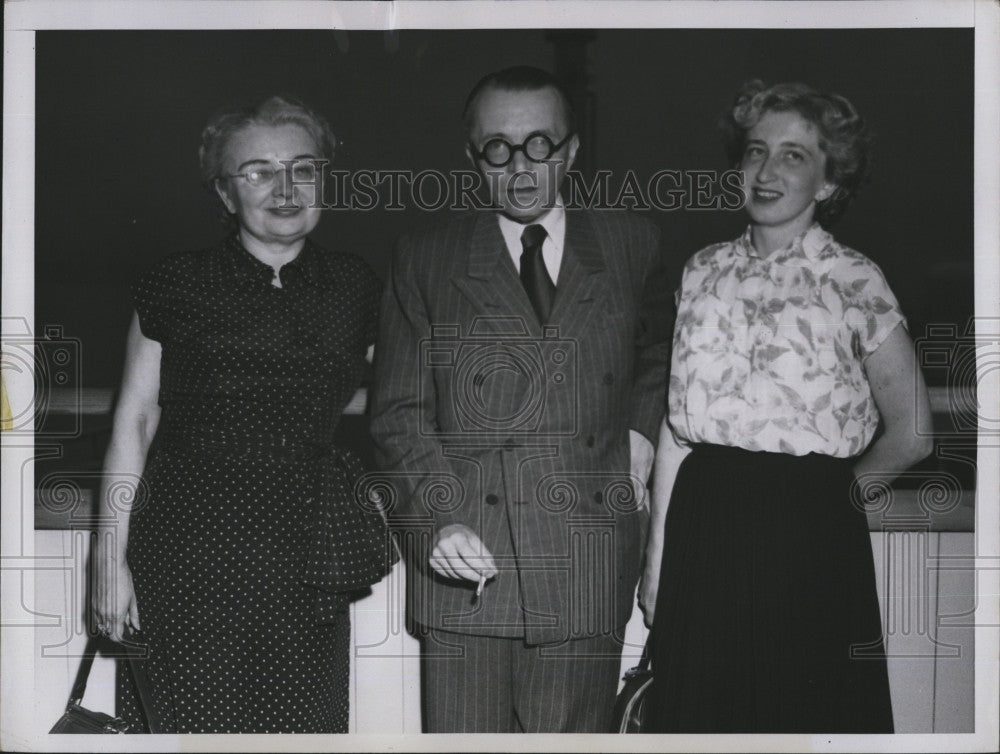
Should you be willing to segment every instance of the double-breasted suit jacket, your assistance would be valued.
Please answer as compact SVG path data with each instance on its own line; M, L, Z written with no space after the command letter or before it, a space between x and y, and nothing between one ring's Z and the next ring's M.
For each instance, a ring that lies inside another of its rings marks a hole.
M672 291L661 256L658 227L624 212L567 211L563 256L549 323L538 322L492 212L470 213L399 242L383 304L376 358L371 427L381 468L394 489L389 516L408 559L407 601L410 624L469 634L525 638L528 643L547 643L607 633L625 624L631 614L648 513L631 492L629 430L635 429L655 444L664 411L673 313ZM470 527L492 553L499 572L476 600L474 582L448 580L432 571L427 562L435 531L455 522Z

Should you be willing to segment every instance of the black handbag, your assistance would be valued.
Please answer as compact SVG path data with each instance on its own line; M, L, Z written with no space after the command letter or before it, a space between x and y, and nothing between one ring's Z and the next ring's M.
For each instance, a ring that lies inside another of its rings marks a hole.
M625 672L623 678L625 682L616 699L612 733L641 733L645 720L647 696L653 682L653 672L650 666L648 641L638 664Z
M121 718L84 708L81 704L84 696L91 668L101 640L100 636L93 636L88 639L65 711L49 732L53 734L122 734L128 732L131 727L130 723ZM145 666L131 651L127 656L129 665L138 693L140 704L150 732L158 732L159 722L153 711L150 689L145 674Z

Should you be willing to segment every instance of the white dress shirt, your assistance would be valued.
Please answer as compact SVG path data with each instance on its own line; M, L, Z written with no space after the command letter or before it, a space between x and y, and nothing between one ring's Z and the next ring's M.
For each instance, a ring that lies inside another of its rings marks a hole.
M552 281L557 284L563 253L566 219L564 206L560 195L557 200L556 205L544 215L525 224L518 223L497 212L500 229L516 270L520 271L520 259L523 252L521 236L528 225L541 224L547 232L542 248L542 257Z

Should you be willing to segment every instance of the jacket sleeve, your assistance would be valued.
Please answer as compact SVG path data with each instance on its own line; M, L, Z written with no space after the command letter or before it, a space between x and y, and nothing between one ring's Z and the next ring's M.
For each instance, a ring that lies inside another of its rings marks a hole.
M674 290L675 286L667 267L661 243L660 229L651 223L645 226L641 244L642 276L640 283L638 313L635 334L635 356L630 427L645 436L656 447L659 430L665 411L673 328L675 316Z
M375 368L371 413L371 430L382 480L393 499L387 508L397 527L424 526L434 532L452 523L462 523L476 530L475 503L480 493L481 484L476 464L450 457L437 436L437 401L433 371L422 357L422 343L431 337L430 319L425 294L420 290L414 262L425 257L404 238L395 250L388 282L384 290L375 357Z

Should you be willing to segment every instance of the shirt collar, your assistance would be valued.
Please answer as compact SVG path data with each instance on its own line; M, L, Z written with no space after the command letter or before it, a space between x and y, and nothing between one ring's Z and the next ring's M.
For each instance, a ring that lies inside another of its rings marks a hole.
M786 247L777 251L764 260L770 263L779 264L787 266L801 266L818 261L825 250L829 247L833 237L817 223L813 223L809 228L800 234ZM754 247L752 243L752 226L748 226L736 245L737 252L742 256L755 257L759 259L764 259Z
M274 275L274 268L253 255L243 247L236 234L231 234L222 244L217 255L217 273L221 282L237 287L254 286L262 283L270 286ZM329 287L329 276L323 274L322 265L322 252L307 238L302 249L295 258L281 267L280 272L283 286L296 285L300 281L321 288Z
M565 239L566 216L565 208L560 194L553 208L541 217L524 224L512 220L501 213L497 213L500 229L508 248L513 249L520 255L522 249L521 236L528 225L539 224L545 228L548 238L554 245L557 255L561 255Z

